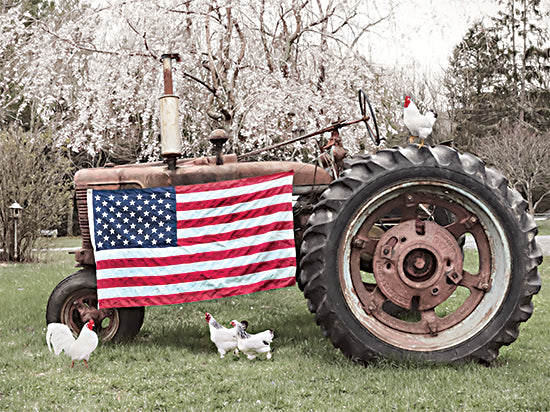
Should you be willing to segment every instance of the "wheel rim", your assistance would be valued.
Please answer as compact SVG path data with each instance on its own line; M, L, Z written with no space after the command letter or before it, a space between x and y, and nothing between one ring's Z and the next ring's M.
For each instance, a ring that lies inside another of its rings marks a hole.
M511 274L511 259L506 236L499 220L487 206L471 192L461 187L444 182L410 182L388 188L363 205L344 231L343 245L339 252L339 279L347 303L358 321L370 332L380 339L394 346L413 351L430 351L447 348L468 340L484 328L497 312L506 294ZM457 239L466 234L472 237L477 248L477 270L465 270L462 252ZM449 220L444 227L433 221L433 210L444 211ZM396 221L391 227L388 223L392 218Z
M61 310L61 322L68 325L75 334L78 334L87 321L93 318L99 339L104 342L112 340L119 328L120 322L118 310L114 309L97 309L97 292L93 289L81 289L71 294L65 301Z

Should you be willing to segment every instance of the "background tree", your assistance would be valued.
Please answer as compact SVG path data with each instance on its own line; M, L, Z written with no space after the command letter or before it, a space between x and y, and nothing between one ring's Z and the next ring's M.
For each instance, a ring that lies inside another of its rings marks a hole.
M526 124L517 124L506 128L499 132L485 137L479 141L479 149L484 155L485 160L505 174L509 179L511 184L526 197L529 207L529 211L533 216L538 205L550 194L550 133L541 134Z
M476 149L477 139L495 132L501 128L525 121L541 133L549 130L548 111L549 94L548 89L550 61L547 50L543 46L548 38L542 19L548 16L539 10L540 0L510 0L501 2L501 12L489 23L479 23L474 24L454 51L446 74L445 85L451 107L450 110L455 140L459 147L480 154Z
M42 128L53 131L60 144L79 152L86 152L94 160L121 162L158 159L159 139L157 90L160 95L161 66L157 60L164 52L179 52L183 61L176 66L174 77L181 104L184 156L197 156L211 151L206 139L212 129L222 127L231 133L231 150L241 153L338 120L357 116L356 90L360 87L367 88L375 104L380 95L376 77L366 61L357 57L356 40L384 16L359 16L356 0L336 2L245 0L203 2L192 0L182 3L167 0L160 3L115 1L101 7L61 2L49 16L24 27L29 40L19 47L10 74L13 83L20 86L23 101L42 122ZM358 128L345 136L351 150L356 151L366 147L363 131ZM285 157L309 158L315 145L311 143L308 151L300 144L283 153Z
M55 144L51 136L44 134L36 137L27 132L12 130L0 130L0 251L0 260L14 260L13 233L13 222L9 215L9 206L16 201L23 207L18 226L18 260L23 261L33 260L36 254L33 250L37 239L40 235L40 230L56 228L60 223L72 195L69 189L70 181L67 177L70 166L66 157Z

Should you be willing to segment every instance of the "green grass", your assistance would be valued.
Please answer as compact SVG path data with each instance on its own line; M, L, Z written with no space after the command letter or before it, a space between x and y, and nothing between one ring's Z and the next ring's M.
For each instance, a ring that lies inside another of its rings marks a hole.
M536 222L539 230L538 234L541 235L550 235L550 219L547 219L543 220L537 220Z
M297 287L220 300L190 304L147 308L145 322L137 338L127 344L101 344L91 357L89 370L79 363L72 371L68 357L54 357L45 345L45 307L50 292L63 277L75 271L73 256L57 250L48 254L46 262L34 264L0 264L0 410L135 411L191 410L198 411L220 410L239 411L309 410L318 411L348 410L359 411L521 411L550 410L550 335L548 324L550 293L544 285L550 280L550 265L545 262L541 267L544 288L535 298L534 316L521 326L520 337L511 346L502 348L499 358L488 367L476 364L454 365L423 365L383 362L363 367L348 360L324 338L307 308L305 299ZM253 332L273 326L275 332L273 359L248 361L244 356L220 358L209 338L204 314L208 310L221 322L226 324L233 319L247 319Z

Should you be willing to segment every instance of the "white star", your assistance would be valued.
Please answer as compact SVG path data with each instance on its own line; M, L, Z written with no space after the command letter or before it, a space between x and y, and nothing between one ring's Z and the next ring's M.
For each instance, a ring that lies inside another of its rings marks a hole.
M114 195L110 195L109 198L110 201L114 200Z
M154 239L150 242L154 245L156 245L157 241Z
M121 201L117 200L116 205L116 206L120 206L121 205Z
M128 199L128 195L126 194L123 195L123 200L127 200Z
M129 242L126 238L123 242L124 245L128 245Z
M98 242L98 246L97 244L98 248L102 248L103 244L102 242Z
M165 191L165 197L167 197L167 198L171 196L171 193L167 191L166 193Z
M137 197L138 200L141 200L142 199L142 195L140 194L138 194Z
M95 196L96 201L99 201L100 200L100 196L98 195Z

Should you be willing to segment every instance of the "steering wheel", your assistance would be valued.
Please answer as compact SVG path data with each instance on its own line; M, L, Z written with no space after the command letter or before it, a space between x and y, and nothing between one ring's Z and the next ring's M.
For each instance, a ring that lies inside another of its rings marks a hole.
M375 114L365 91L360 88L358 92L358 97L361 114L365 118L364 123L366 127L369 136L375 145L376 146L380 146L380 136ZM367 104L370 112L370 117L373 121L374 125L375 133L373 131L368 122L366 118L366 112Z

